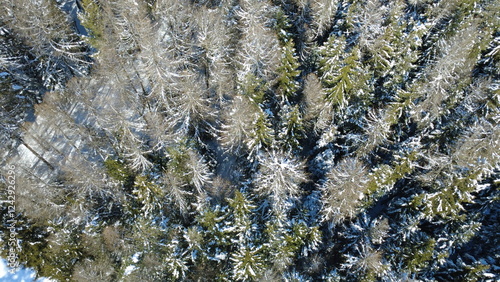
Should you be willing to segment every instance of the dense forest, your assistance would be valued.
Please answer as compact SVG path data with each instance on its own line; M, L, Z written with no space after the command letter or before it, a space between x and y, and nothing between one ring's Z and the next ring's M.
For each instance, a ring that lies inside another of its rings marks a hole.
M0 0L0 193L2 200L0 242L2 258L14 258L20 266L35 268L37 275L60 281L499 281L500 269L500 0L37 0Z

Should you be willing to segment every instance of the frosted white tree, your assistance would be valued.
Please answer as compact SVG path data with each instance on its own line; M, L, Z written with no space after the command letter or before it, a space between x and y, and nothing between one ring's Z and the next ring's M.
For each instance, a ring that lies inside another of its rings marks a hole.
M363 0L361 1L357 1L349 7L350 11L347 20L348 23L353 26L356 31L360 33L359 44L362 50L365 48L369 50L373 49L377 38L383 34L385 28L384 25L384 20L386 20L388 11L388 7L383 5L381 1L375 0Z
M311 13L313 16L313 22L314 32L315 36L320 36L327 31L333 26L333 20L339 4L337 0L314 0L310 2Z
M146 146L146 143L143 139L144 137L141 132L144 129L145 125L144 121L142 119L132 120L127 120L123 117L121 123L117 129L120 135L120 138L118 146L119 152L122 152L124 157L126 158L129 163L131 168L134 170L141 172L151 167L152 163L147 159L146 155L152 151ZM118 112L116 116L121 116Z
M285 208L287 199L295 197L301 194L302 191L300 186L307 178L304 162L291 155L290 153L273 150L258 156L259 166L259 170L256 175L255 180L255 189L258 194L262 196L267 196L271 198L274 208L278 210L284 208Z
M71 27L72 26L68 16L58 7L56 1L46 0L34 0L24 1L4 0L2 3L2 9L1 16L7 27L15 32L30 49L30 53L35 57L35 64L31 66L37 70L41 76L44 86L50 89L62 89L66 79L72 75L81 75L86 73L87 69L90 64L86 58L88 54L85 49L85 44Z
M373 110L368 112L368 116L365 118L366 122L366 126L364 129L367 139L361 147L357 150L358 154L363 155L368 153L377 146L386 142L391 130L391 124L386 122L384 119L386 117L385 112L378 114Z
M233 20L230 19L227 10L232 6L229 4L222 4L229 7L222 9L198 9L194 11L194 15L192 19L196 24L197 39L201 48L199 53L201 68L205 76L207 87L217 93L217 97L221 100L226 96L232 92L235 86L234 75L234 71L231 66L231 56L235 51L235 35L236 29Z
M171 107L166 113L169 124L174 132L181 135L192 132L195 137L199 137L202 130L210 130L211 127L209 121L217 114L214 108L210 106L212 103L208 91L201 78L194 73L179 80L178 93L172 93L171 101L172 101Z
M242 24L240 28L242 32L242 38L240 41L241 47L238 51L237 58L237 62L240 67L238 74L238 80L243 83L247 76L251 74L264 78L268 81L272 79L275 71L279 64L279 42L276 34L268 27L269 19L265 16L271 9L270 5L265 1L253 1L245 0L241 2L241 7L237 12Z
M327 175L327 180L321 185L323 209L322 208L323 220L338 223L347 218L354 216L357 212L362 199L364 198L367 188L367 184L369 179L367 170L362 163L362 162L355 158L347 158L338 163Z
M416 84L416 91L422 98L420 103L416 104L412 112L412 117L417 120L421 128L426 127L438 117L443 114L448 103L451 107L461 95L462 87L469 83L472 72L477 60L476 53L482 41L489 38L482 34L478 27L481 23L469 20L460 25L461 31L450 38L446 37L439 39L433 47L436 57L432 67L428 68L425 74L425 79L420 83Z
M188 191L186 183L179 177L177 175L169 173L164 173L162 178L163 188L165 190L166 196L170 203L179 210L180 213L184 215L189 209L189 205L188 198L193 194Z
M356 255L346 255L346 262L341 266L347 269L352 275L359 278L364 277L370 280L383 275L387 267L384 263L383 258L383 253L367 244L362 242L355 248L356 252Z
M230 109L226 112L220 132L220 139L223 146L229 150L235 152L243 152L248 149L253 156L254 154L266 144L270 145L272 138L272 132L268 123L266 113L248 97L244 96L237 96L233 101Z
M319 119L320 114L322 111L323 107L328 106L328 103L325 103L325 95L321 83L319 79L315 73L311 73L306 76L304 84L303 96L304 96L302 104L303 103L305 110L304 119L312 124L316 127L316 120ZM321 125L320 128L324 128Z
M186 173L189 179L190 184L194 186L199 195L203 195L205 192L205 186L211 183L212 174L206 162L202 156L192 150L189 150L186 165L187 170Z

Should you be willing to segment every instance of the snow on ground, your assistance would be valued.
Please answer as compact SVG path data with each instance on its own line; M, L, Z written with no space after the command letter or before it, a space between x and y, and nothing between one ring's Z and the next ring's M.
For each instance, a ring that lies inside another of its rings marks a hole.
M17 281L22 282L30 282L34 281L39 282L55 282L55 280L44 278L35 279L35 273L32 269L20 268L17 272L13 273L11 273L9 268L7 265L5 260L1 259L0 262L0 282L13 282Z
M134 265L130 265L126 267L124 272L124 276L126 276L132 273L137 267Z

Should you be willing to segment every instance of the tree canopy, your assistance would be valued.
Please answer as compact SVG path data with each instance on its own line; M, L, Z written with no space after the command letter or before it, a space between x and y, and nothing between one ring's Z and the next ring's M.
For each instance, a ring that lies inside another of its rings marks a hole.
M15 214L8 200L1 207L0 251L5 259L12 253L9 238L13 235L20 247L15 257L21 266L34 268L38 276L63 281L492 281L500 279L499 237L500 195L500 1L490 0L230 0L0 0L0 191L3 200L15 194Z

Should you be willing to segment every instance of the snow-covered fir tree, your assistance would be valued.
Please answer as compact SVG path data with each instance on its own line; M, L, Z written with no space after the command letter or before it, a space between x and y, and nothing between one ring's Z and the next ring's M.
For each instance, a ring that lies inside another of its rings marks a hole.
M184 0L0 0L0 189L2 197L0 239L2 258L11 259L11 219L16 219L15 235L20 248L16 258L22 267L34 268L37 276L62 281L497 281L500 277L499 247L500 185L500 4L491 0L285 0Z

